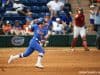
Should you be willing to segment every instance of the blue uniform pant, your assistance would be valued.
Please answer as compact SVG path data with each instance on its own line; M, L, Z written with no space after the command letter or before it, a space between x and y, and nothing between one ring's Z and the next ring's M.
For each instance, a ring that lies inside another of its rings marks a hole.
M33 53L35 50L39 52L39 53L43 53L44 55L45 52L41 45L40 46L39 42L34 39L31 39L28 47L23 54L23 57L26 57Z

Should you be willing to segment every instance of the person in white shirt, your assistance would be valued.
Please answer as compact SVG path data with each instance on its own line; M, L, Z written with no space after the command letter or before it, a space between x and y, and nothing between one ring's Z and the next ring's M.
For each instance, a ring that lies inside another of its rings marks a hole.
M52 24L52 35L60 35L64 34L64 25L63 25L61 20L59 19L61 18L56 18L56 21L53 21Z
M6 14L16 14L21 13L21 14L25 15L27 14L23 11L25 6L19 2L21 1L19 0L14 0L13 7L13 9L9 11L6 11Z
M52 17L57 15L57 12L61 11L63 9L64 5L64 3L58 0L55 0L48 2L47 5L51 14L51 19Z
M15 0L14 5L13 3L13 8L15 11L24 15L25 15L27 14L23 11L25 6L19 2L21 1L19 0Z
M15 1L13 5L13 7L16 11L20 11L23 10L24 7L25 6L18 1Z

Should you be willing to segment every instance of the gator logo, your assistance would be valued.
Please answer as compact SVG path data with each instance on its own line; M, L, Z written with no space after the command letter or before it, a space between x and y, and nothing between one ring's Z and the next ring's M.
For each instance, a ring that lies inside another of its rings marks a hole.
M14 37L11 39L11 43L15 46L22 46L24 43L24 39L25 41L24 37L14 36L16 37Z

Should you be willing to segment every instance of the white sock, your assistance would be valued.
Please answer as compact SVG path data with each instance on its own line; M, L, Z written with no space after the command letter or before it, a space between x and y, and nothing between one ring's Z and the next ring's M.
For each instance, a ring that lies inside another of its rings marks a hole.
M14 60L21 57L20 56L19 54L17 55L15 55L11 58Z
M41 64L43 57L39 56L38 55L37 64Z

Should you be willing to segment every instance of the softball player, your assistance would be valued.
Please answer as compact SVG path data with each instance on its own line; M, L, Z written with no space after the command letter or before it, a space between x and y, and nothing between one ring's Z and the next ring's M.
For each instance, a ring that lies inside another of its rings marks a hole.
M8 61L8 63L10 63L14 60L18 58L21 58L29 56L31 54L33 54L31 53L35 51L35 50L39 52L38 58L36 63L35 66L35 67L39 68L43 68L44 67L41 62L42 62L43 57L45 52L41 45L39 44L45 41L40 42L42 41L41 40L45 38L46 40L48 36L47 31L45 32L43 28L44 25L43 22L39 22L38 25L33 25L31 29L34 30L34 35L32 39L30 40L28 48L25 50L26 51L20 54L15 55L11 55Z
M77 41L78 36L80 35L82 39L83 43L82 43L84 47L85 50L88 51L89 51L87 44L86 38L86 34L85 21L85 17L83 13L83 9L82 8L78 8L77 10L77 14L75 16L75 23L73 31L74 35L73 33L73 39L71 45L72 51L73 51Z

